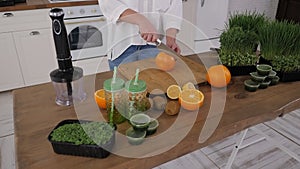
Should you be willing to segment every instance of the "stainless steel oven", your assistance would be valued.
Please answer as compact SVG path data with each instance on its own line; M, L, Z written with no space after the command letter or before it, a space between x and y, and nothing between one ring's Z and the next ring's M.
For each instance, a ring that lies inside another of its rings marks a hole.
M106 25L106 20L102 13L101 13L99 5L87 5L83 6L63 7L63 9L65 14L64 18L64 22L66 26L72 56L72 60L75 61L94 58L98 57L102 57L106 55L107 45L107 29L104 29Z

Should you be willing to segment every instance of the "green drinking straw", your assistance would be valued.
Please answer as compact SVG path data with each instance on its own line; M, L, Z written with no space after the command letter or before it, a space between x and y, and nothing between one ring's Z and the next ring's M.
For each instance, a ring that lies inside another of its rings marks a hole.
M114 66L114 70L113 75L112 83L115 83L116 79L116 76L117 68L118 67Z
M110 123L110 124L113 128L113 119L114 105L114 93L112 93L112 101L111 106L110 117L109 115L110 121L109 119Z
M138 85L138 80L139 72L139 68L136 69L136 74L135 78L134 85Z
M112 91L112 96L111 109L109 119L110 117L110 125L113 126L113 119L114 105L114 94ZM114 69L112 83L113 85L116 81L116 76L117 68L115 65ZM112 89L113 91L113 87L112 85Z

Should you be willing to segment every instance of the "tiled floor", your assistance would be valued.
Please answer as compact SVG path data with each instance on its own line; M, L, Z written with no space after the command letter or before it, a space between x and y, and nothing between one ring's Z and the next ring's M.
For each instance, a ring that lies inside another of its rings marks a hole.
M260 140L254 144L251 144L254 141L260 139L265 135L270 138L277 143L287 148L288 150L297 155L298 160L299 160L300 156L300 144L291 140L285 137L286 133L284 132L278 132L265 124L259 124L249 129L243 142L242 146L245 145L250 144L249 146L246 147L239 150L231 168L234 169L261 169L259 168L268 169L300 169L300 162L288 155L288 154L274 145L269 141L265 139ZM181 169L185 168L192 169L197 169L204 168L202 169L219 168L225 168L226 164L227 164L232 151L236 144L237 138L239 138L240 132L235 135L231 136L211 145L174 160L156 167L155 169ZM300 110L291 113L292 116L300 116ZM299 136L300 132L299 130L300 126L298 125L298 131L296 131L295 135ZM275 128L276 124L270 124L268 121L268 125L269 125ZM292 123L297 124L293 122L290 124L293 125ZM260 132L264 134L262 136ZM288 128L283 127L287 130ZM259 132L256 132L257 129ZM297 141L299 142L299 138Z
M300 169L300 163L300 109L299 109L280 118L278 118L272 121L257 125L249 129L241 146L249 144L249 145L239 150L235 159L232 165L232 169L257 169L261 168L268 169ZM240 132L234 135L211 145L156 167L155 169L206 169L214 169L225 168L236 142L240 136ZM0 96L0 163L1 169L15 169L14 140L13 117L13 100L11 92L2 92ZM283 146L295 156L295 158L293 158L284 151L277 147L276 144ZM250 144L252 142L263 137L268 138L269 139L262 139L254 144Z
M15 167L15 159L14 152L15 154L14 141L14 137L13 116L13 99L11 93L11 92L4 92L0 93L0 152L0 168L3 169L14 169Z

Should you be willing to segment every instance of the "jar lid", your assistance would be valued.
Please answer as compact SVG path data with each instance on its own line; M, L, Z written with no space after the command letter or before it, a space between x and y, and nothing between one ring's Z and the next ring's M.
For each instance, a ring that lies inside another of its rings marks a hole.
M142 80L138 80L136 85L135 83L134 85L134 80L129 80L131 81L127 81L125 85L126 90L130 92L141 92L145 90L146 90L146 82Z
M112 79L108 79L104 81L104 89L108 91L116 91L124 88L124 84L125 84L124 80L120 78L116 78L115 81L115 83L112 83Z

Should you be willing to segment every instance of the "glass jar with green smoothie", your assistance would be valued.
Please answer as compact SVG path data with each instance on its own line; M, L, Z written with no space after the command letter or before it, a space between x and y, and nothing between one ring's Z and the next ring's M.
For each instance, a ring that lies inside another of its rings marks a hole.
M126 106L127 103L125 99L126 99L124 94L125 94L124 86L125 84L124 80L120 78L115 78L115 80L111 79L108 79L104 81L104 85L106 105L107 109L108 117L109 122L115 124L119 124L125 121L126 120L125 115L128 108Z
M149 109L151 105L147 97L147 89L146 82L142 80L138 79L140 80L131 80L126 82L125 87L126 93L127 91L128 98L129 112L130 116L131 116L140 112L143 112Z

